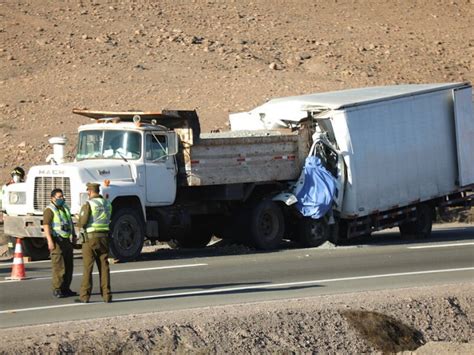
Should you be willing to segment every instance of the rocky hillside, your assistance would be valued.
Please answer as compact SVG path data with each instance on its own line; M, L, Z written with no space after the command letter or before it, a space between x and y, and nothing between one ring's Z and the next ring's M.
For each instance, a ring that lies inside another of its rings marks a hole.
M246 110L274 97L371 85L474 80L474 34L472 27L474 0L438 1L433 0L409 1L370 0L366 1L332 0L264 0L114 1L75 1L27 0L0 2L0 145L0 179L5 180L12 166L21 165L27 167L42 162L51 151L47 143L48 137L63 134L70 139L69 152L73 152L77 126L88 121L70 114L73 107L109 110L160 110L164 108L197 109L205 131L218 128L226 129L227 113Z

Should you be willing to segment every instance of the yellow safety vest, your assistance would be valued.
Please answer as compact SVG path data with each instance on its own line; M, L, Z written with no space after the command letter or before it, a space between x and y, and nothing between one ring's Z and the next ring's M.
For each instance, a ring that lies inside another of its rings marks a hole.
M52 227L52 232L53 236L65 238L66 239L71 237L74 226L72 221L71 214L68 207L65 204L60 210L57 206L51 203L46 207L52 210L53 214L53 219L51 227Z
M90 204L91 212L87 224L85 228L87 233L98 232L108 232L111 218L112 210L112 206L109 201L101 197L97 197L86 201Z

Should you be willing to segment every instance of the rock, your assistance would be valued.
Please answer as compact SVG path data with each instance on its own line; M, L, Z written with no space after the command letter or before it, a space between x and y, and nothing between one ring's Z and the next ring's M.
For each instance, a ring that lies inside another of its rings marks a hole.
M273 62L269 64L269 68L273 70L279 70L281 69L279 65L277 63Z
M26 143L27 142L23 141L16 146L19 148L25 148L26 147Z
M202 44L202 43L204 39L205 38L201 37L193 36L191 40L191 44Z
M306 52L303 52L299 54L299 57L303 60L309 59L311 58L311 54L310 54Z

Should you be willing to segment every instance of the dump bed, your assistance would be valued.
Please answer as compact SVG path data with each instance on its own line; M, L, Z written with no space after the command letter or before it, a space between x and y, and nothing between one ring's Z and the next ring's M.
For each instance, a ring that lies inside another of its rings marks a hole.
M303 128L296 132L286 134L278 131L247 131L201 134L200 139L183 149L183 159L180 159L180 184L186 186L195 186L227 184L293 180L298 178L310 147L310 137L308 129Z

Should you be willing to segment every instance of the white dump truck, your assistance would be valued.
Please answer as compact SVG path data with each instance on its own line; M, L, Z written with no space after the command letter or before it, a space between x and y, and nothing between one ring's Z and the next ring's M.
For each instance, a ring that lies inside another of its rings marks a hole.
M474 186L474 120L472 110L472 89L468 83L390 86L356 89L276 99L250 112L231 117L232 126L236 131L201 134L198 117L194 111L132 112L73 111L96 121L80 127L75 162L64 163L61 154L63 141L57 141L56 155L49 156L52 165L31 167L25 183L9 185L3 200L5 234L23 238L31 257L48 256L41 230L42 211L49 202L50 190L61 187L74 215L86 200L86 182L100 182L102 194L113 203L111 252L120 260L132 260L140 254L145 238L183 247L199 247L207 245L213 235L249 243L261 249L277 248L283 238L296 240L305 246L318 246L329 238L336 242L398 225L403 235L420 237L429 235L436 207L471 206ZM335 181L336 189L330 209L323 217L305 216L298 207L298 188L302 182L302 171L307 155L316 155ZM275 130L284 125L288 131Z
M92 118L95 122L80 127L76 158L74 162L64 163L62 155L64 140L54 139L56 156L47 157L53 164L33 167L29 170L26 183L10 184L4 198L4 228L7 235L24 238L25 251L35 258L48 257L42 234L42 212L49 203L51 189L62 188L73 215L77 214L87 198L86 182L97 182L101 184L101 193L112 202L113 209L111 250L114 256L122 260L132 260L140 254L145 239L167 241L182 247L199 247L207 245L214 234L219 234L226 218L230 218L243 206L256 210L251 222L256 225L250 237L252 243L263 249L276 247L275 237L282 238L284 229L282 211L277 204L267 199L288 187L285 182L297 179L310 145L309 129L302 126L299 130L285 134L277 131L212 133L201 135L198 117L194 111L164 111L160 113L131 112L111 113L74 110L74 113ZM282 224L277 229L273 223Z

